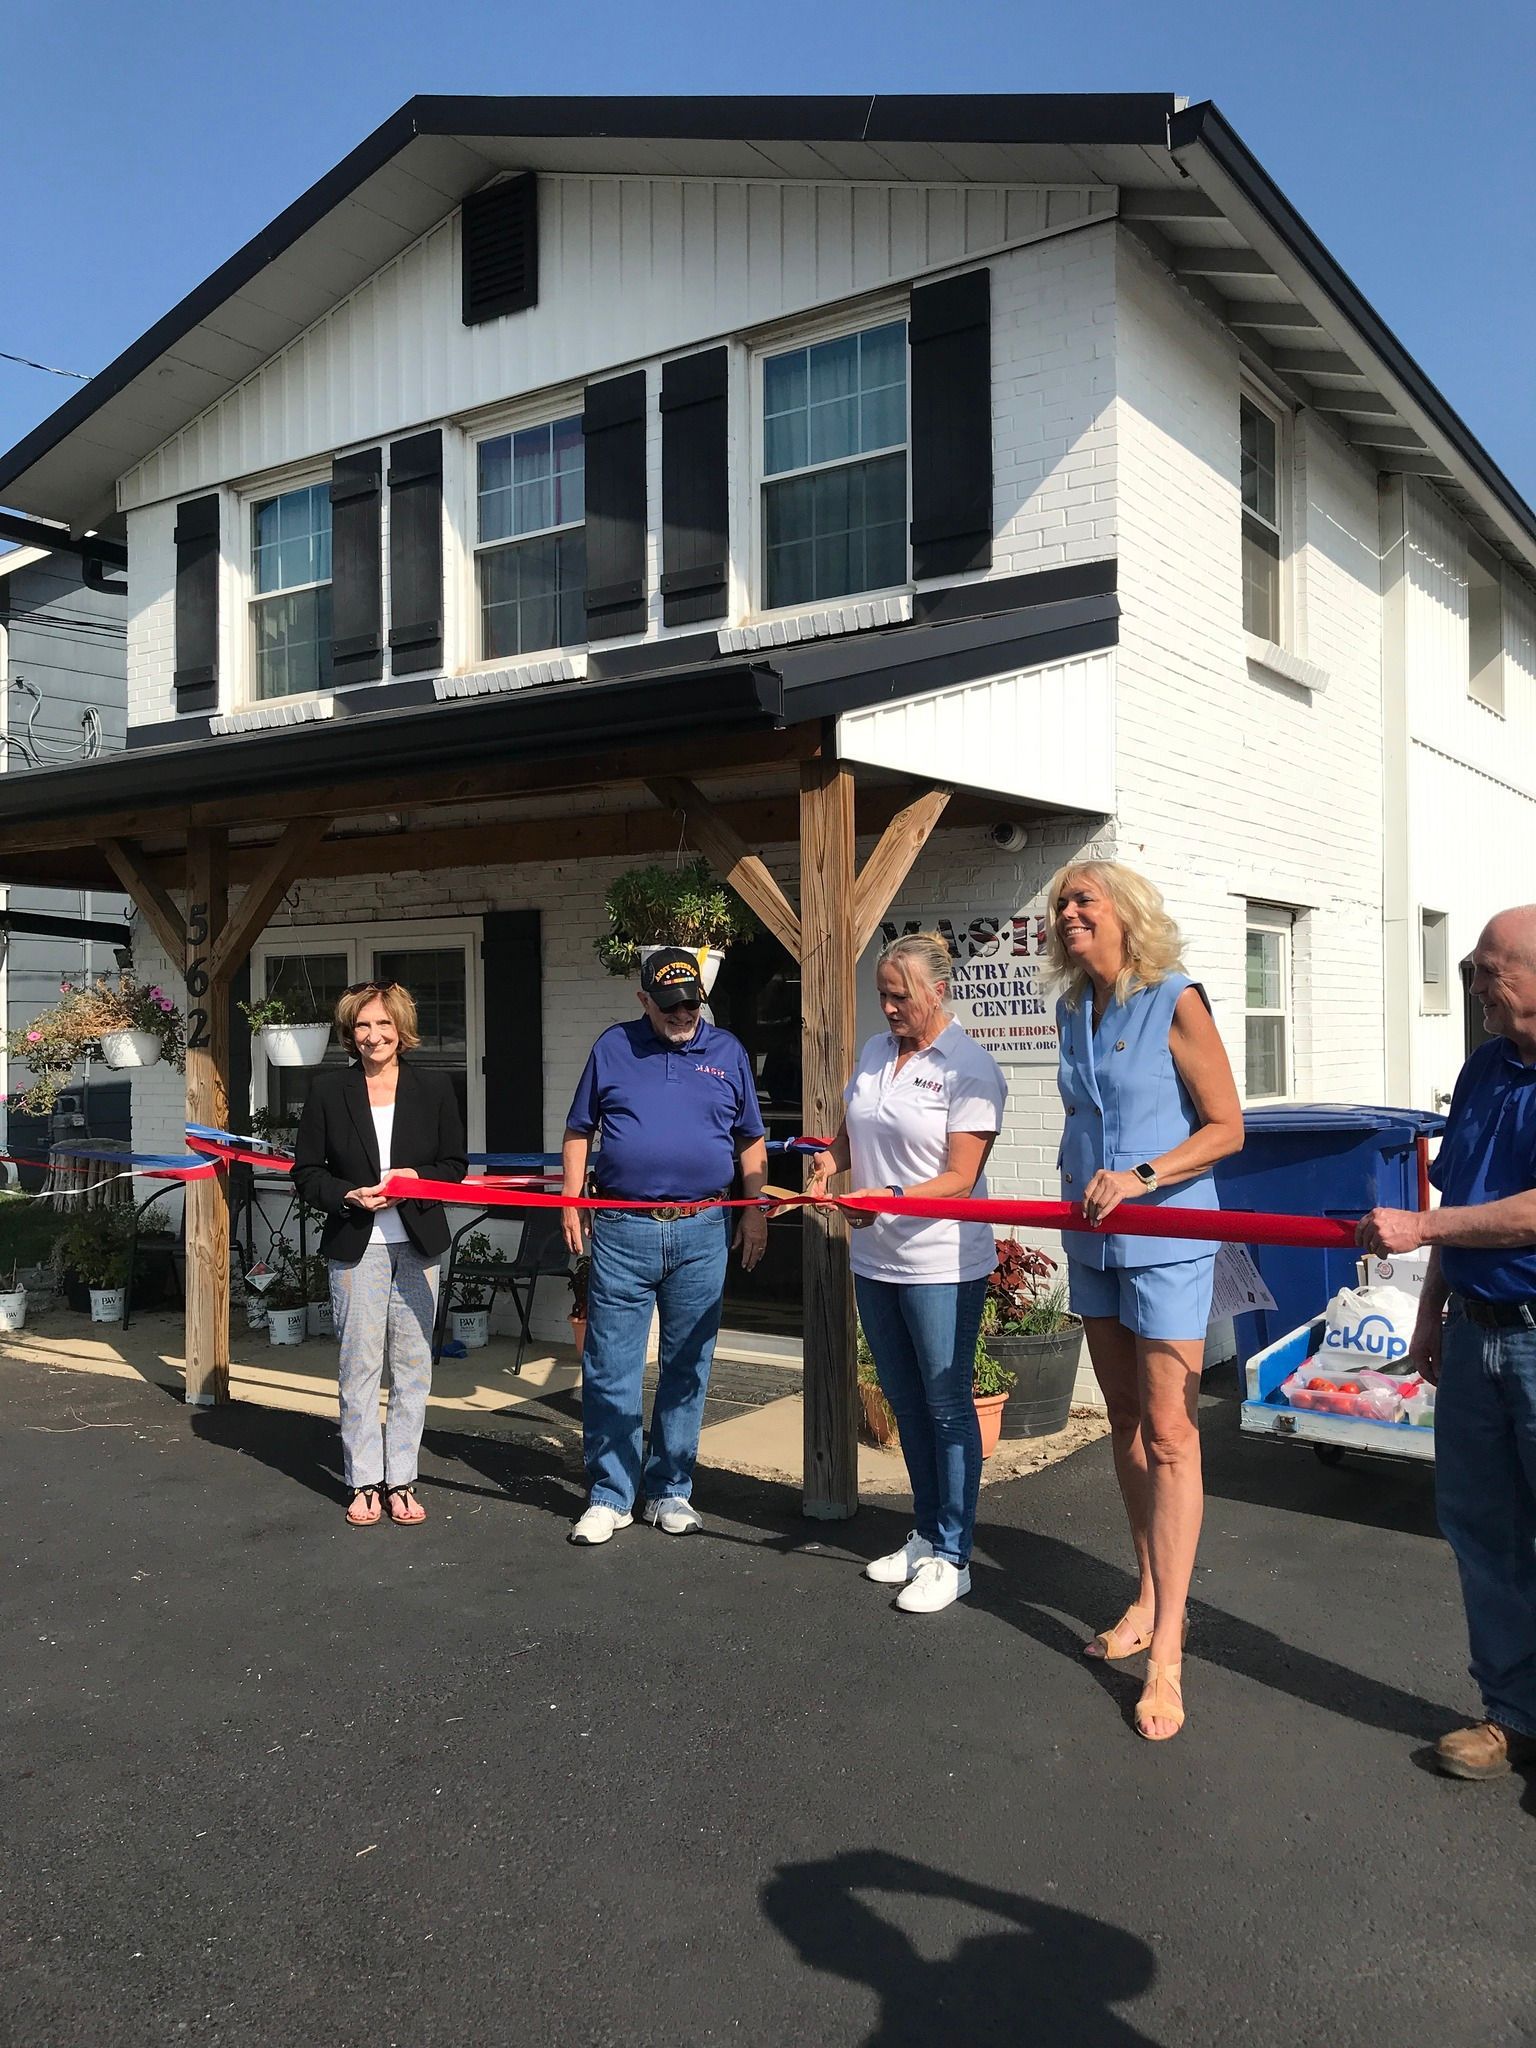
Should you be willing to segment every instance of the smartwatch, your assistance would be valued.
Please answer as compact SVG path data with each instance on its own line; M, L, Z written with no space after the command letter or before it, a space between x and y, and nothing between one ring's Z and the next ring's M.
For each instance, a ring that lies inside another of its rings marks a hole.
M1156 1190L1159 1184L1157 1174L1152 1164L1143 1162L1134 1166L1131 1170L1142 1185L1143 1191L1149 1193Z
M905 1192L903 1187L897 1184L888 1184L888 1191L894 1196L898 1198L903 1198Z

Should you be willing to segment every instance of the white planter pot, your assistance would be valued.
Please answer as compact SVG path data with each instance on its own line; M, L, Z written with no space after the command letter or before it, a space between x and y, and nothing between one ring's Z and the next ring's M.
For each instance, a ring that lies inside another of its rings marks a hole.
M330 1337L334 1335L334 1325L332 1309L329 1301L311 1303L307 1305L306 1316L307 1333L311 1337Z
M706 998L711 994L724 958L723 951L711 948L691 948L685 947L680 950L694 952L700 964L700 981ZM673 948L656 945L642 945L638 949L642 962L656 952Z
M245 1296L245 1310L248 1328L253 1331L268 1328L268 1312L264 1301L259 1294L252 1292Z
M265 1058L273 1067L312 1068L322 1065L330 1040L332 1028L327 1024L307 1025L269 1025L261 1027L259 1034Z
M27 1297L25 1289L19 1288L12 1292L0 1293L0 1331L20 1331L25 1325Z
M268 1308L267 1313L267 1325L269 1340L273 1345L299 1346L305 1339L307 1331L307 1316L305 1306L293 1308Z
M89 1289L90 1307L90 1318L93 1323L120 1323L123 1315L125 1296L125 1288L99 1288L93 1287Z
M151 1067L159 1063L162 1056L162 1043L155 1034L141 1030L124 1029L103 1034L100 1042L103 1061L111 1069L130 1069Z
M454 1339L464 1344L467 1349L483 1348L488 1344L489 1328L489 1308L484 1308L450 1310L451 1333Z

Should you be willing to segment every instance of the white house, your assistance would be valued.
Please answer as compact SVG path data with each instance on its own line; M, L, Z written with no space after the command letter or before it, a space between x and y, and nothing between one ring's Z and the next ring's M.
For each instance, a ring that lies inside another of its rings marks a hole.
M128 754L0 789L0 872L129 874L153 932L179 946L176 902L235 883L229 948L212 953L215 1010L246 949L257 988L306 977L319 993L383 968L425 995L432 1057L460 1074L473 1147L553 1146L591 1035L634 1000L593 958L605 884L622 867L692 845L735 874L777 933L728 963L716 1009L753 1050L775 1127L785 1134L835 1115L834 1077L874 1013L861 965L857 1022L844 1014L847 959L910 921L953 933L962 1014L1010 1067L1011 1113L992 1173L1000 1191L1053 1192L1058 1123L1049 1007L1039 986L1046 877L1068 855L1111 850L1154 876L1178 917L1249 1098L1435 1103L1466 1050L1457 964L1490 909L1524 895L1536 847L1536 517L1211 106L1155 96L751 100L414 100L0 462L0 501L127 538L130 589ZM170 1146L187 1110L172 1076L137 1084L140 1142ZM800 1262L781 1256L735 1314L793 1318ZM277 1077L234 1064L232 1094L271 1104Z

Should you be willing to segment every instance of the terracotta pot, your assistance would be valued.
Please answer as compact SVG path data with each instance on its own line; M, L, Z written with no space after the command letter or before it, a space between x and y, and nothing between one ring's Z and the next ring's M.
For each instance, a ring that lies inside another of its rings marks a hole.
M573 1344L579 1354L584 1354L587 1330L587 1317L572 1314L568 1319L571 1327Z
M895 1418L879 1386L861 1380L857 1382L857 1389L864 1420L866 1438L881 1448L896 1446L900 1441Z
M983 1459L990 1456L997 1447L1001 1433L1003 1412L1009 1398L1008 1393L984 1396L980 1395L972 1396L980 1427Z

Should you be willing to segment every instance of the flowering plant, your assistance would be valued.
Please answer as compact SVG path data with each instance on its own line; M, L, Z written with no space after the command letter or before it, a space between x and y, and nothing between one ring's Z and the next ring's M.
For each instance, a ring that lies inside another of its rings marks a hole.
M1057 1262L1044 1252L1011 1239L996 1240L998 1263L989 1277L981 1324L982 1335L1051 1335L1064 1328L1070 1322L1065 1281L1053 1280Z
M162 1058L178 1070L184 1066L184 1027L180 1011L158 986L140 982L127 970L113 977L97 976L86 982L61 981L59 999L24 1026L6 1035L9 1058L25 1065L36 1078L26 1089L10 1094L11 1106L33 1116L50 1114L75 1065L98 1052L103 1035L122 1030L146 1031L159 1041Z

